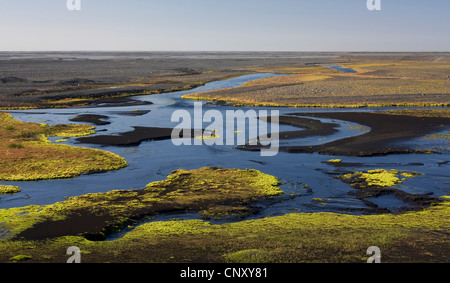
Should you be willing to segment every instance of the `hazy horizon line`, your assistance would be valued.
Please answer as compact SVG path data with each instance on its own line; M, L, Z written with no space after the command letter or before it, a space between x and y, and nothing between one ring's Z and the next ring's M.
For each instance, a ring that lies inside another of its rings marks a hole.
M169 53L183 52L188 53L250 53L248 52L257 53L450 53L450 50L426 50L420 51L414 50L391 51L387 50L381 51L359 50L346 51L340 50L316 51L294 51L272 50L98 50L92 49L94 50L0 50L0 52L10 53L17 52L15 53L34 52L48 53L55 52L67 53L72 52L90 52L113 53L149 53L153 52L156 53L160 53L164 52Z

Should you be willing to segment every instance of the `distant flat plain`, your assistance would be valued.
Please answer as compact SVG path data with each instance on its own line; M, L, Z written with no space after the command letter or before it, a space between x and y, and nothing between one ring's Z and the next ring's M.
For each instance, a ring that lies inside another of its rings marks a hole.
M324 52L138 52L132 53L118 52L0 52L0 108L6 109L17 108L46 108L85 105L97 99L107 99L142 94L148 94L179 90L190 89L208 82L237 76L248 73L265 72L297 73L310 69L313 64L336 64L386 62L386 60L398 62L418 61L424 63L440 65L450 62L450 53L364 53Z

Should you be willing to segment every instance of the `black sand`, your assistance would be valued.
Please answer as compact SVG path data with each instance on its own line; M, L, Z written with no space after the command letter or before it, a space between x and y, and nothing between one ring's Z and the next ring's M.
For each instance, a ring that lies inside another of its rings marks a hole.
M173 129L169 128L145 127L132 127L135 129L133 131L125 132L118 135L105 135L84 137L78 138L77 141L81 143L89 144L93 144L113 146L135 146L145 141L164 140L171 139ZM192 131L190 135L194 136L194 131Z
M281 150L293 153L309 153L316 152L322 154L352 156L370 156L405 153L414 153L418 151L403 145L399 145L398 142L423 137L427 135L442 131L450 126L450 118L426 117L417 117L402 115L393 115L376 113L354 112L339 112L335 113L295 113L292 115L307 116L321 118L328 118L348 121L371 127L371 132L362 135L343 139L321 145L305 147L306 146L293 146L281 148Z
M107 121L103 121L109 119L109 117L104 115L88 114L82 114L70 119L69 120L73 122L77 122L90 123L98 126L103 125L107 125L111 123Z

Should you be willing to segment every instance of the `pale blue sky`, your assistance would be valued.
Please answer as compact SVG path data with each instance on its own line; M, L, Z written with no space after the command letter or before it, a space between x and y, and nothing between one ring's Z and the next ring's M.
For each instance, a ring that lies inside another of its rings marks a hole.
M81 0L82 11L67 11L66 0L0 0L0 51L102 50L147 51L176 51L180 50L195 51L450 51L450 0L381 0L382 11L369 11L366 7L366 0L174 0Z

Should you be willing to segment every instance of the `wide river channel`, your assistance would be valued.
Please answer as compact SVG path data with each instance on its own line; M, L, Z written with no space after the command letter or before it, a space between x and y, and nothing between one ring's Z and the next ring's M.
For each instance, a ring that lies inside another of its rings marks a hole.
M328 173L338 169L325 162L331 159L340 158L346 162L355 163L355 167L347 167L340 169L344 172L383 169L412 170L425 174L408 180L397 187L407 192L437 196L448 195L450 191L449 165L450 155L446 152L439 154L412 154L369 157L339 157L315 154L279 152L276 156L261 156L260 152L243 151L228 145L175 146L171 140L147 141L138 145L125 147L81 144L74 138L70 138L63 144L96 148L113 152L125 158L130 165L126 168L112 172L84 175L72 179L50 180L27 182L2 182L2 184L20 186L22 192L12 195L2 195L0 199L0 208L21 207L31 205L43 205L63 201L69 197L92 193L105 192L117 189L139 189L154 181L164 180L174 170L182 168L188 170L211 166L227 168L256 169L279 178L282 183L281 188L287 193L275 201L265 204L260 213L251 217L261 217L281 215L293 212L341 212L357 214L367 207L365 203L347 193L353 189ZM174 128L178 123L171 122L171 117L175 110L186 110L193 114L195 101L181 99L183 95L195 92L239 86L248 81L277 75L266 74L255 74L209 83L193 90L133 97L136 100L153 102L147 105L116 107L112 106L59 109L45 109L21 111L9 111L14 118L22 121L52 124L71 124L71 119L81 114L94 114L108 116L110 124L96 127L97 135L107 135L118 134L133 130L133 126ZM368 129L349 122L332 120L340 125L339 132L330 136L317 136L294 141L298 145L314 145L354 135L364 134ZM387 110L391 108L331 109L244 107L238 107L245 111L252 109L257 112L261 110L280 110L279 114L334 111L376 111ZM370 201L379 206L393 210L406 204L392 196L387 195ZM421 138L410 142L420 147L448 146L448 141ZM226 110L236 110L237 107L203 102L203 111L219 110L226 119ZM299 130L292 126L280 125L280 131ZM199 216L196 214L177 215L177 218L189 218ZM146 115L123 115L137 110ZM55 141L59 137L53 137L50 141Z

